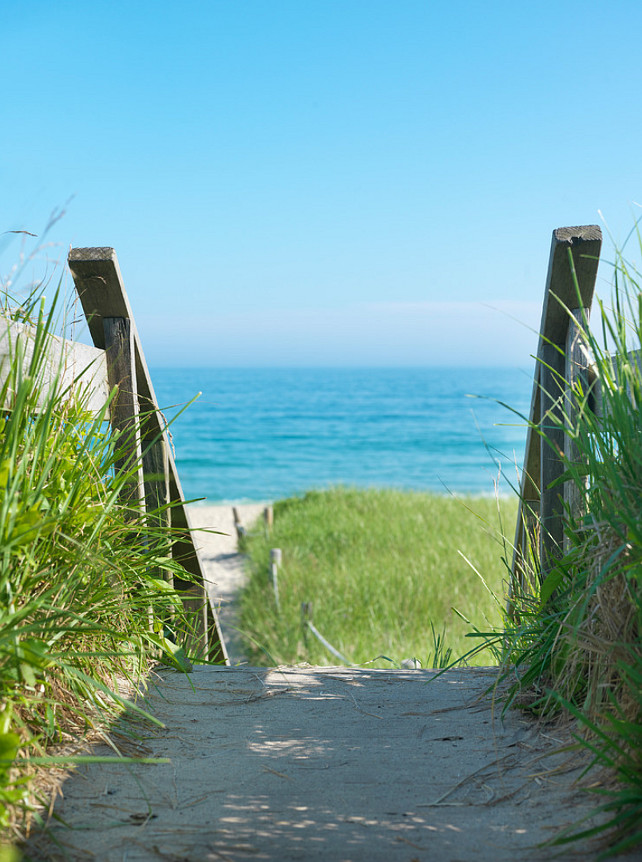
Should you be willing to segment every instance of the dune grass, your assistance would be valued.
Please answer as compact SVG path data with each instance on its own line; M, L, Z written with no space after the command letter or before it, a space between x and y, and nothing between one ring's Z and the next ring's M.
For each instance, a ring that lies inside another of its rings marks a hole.
M54 331L57 297L45 307L41 286L17 302L4 293L0 315L5 348L0 405L0 853L11 858L10 844L40 805L31 780L38 769L60 764L51 754L53 745L78 741L93 728L103 727L125 708L141 712L122 698L118 688L125 682L135 686L158 658L180 666L184 659L169 638L167 623L184 630L191 628L178 593L170 588L162 573L190 578L171 556L172 535L154 526L154 514L146 521L138 508L123 502L135 465L127 473L114 470L129 448L126 435L111 434L105 422L106 412L94 417L86 409L87 393L79 384L70 387L62 382L61 368L51 368L49 345ZM23 326L8 330L10 321Z
M261 523L247 537L250 581L242 596L241 623L251 661L260 664L308 662L315 665L337 664L337 660L310 634L305 638L301 623L301 603L313 603L313 625L338 650L355 665L371 662L380 667L391 667L406 659L418 658L424 667L443 664L451 650L453 655L465 654L472 645L465 637L471 626L452 609L484 628L501 623L505 573L500 515L512 525L517 511L514 502L480 498L464 499L392 490L363 490L336 488L282 501L274 506L274 528L268 537ZM278 574L280 609L276 607L270 572L270 548L280 548L284 558ZM491 664L496 659L490 649L474 657L477 664ZM482 581L467 560L484 576Z
M504 658L508 678L515 681L509 698L519 698L538 713L548 716L565 711L577 720L579 743L591 751L596 765L606 767L615 779L595 788L601 825L584 829L578 823L556 839L560 843L606 832L605 856L629 850L642 842L642 353L642 276L616 248L611 308L597 302L590 327L584 320L584 339L601 393L601 415L596 414L590 379L578 382L572 393L572 407L558 420L577 445L578 458L565 464L564 480L576 486L581 503L578 511L566 511L567 546L560 550L554 568L542 573L536 547L530 549L531 570L523 588L517 580L513 587L516 614L511 624L495 632L495 644L506 646ZM642 238L635 225L641 253Z

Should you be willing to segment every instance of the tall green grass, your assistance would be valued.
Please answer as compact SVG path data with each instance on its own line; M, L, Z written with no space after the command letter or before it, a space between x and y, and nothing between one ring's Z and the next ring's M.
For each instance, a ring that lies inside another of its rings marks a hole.
M568 410L559 420L577 446L578 459L567 463L563 480L577 487L581 501L578 512L566 511L567 547L560 549L556 565L546 575L540 572L536 549L531 549L532 572L524 588L514 583L515 621L497 632L495 643L506 644L505 663L520 670L520 681L512 688L511 697L526 695L532 709L547 715L564 709L578 720L578 740L592 751L595 764L605 766L615 774L617 782L600 787L602 826L584 830L578 826L559 838L562 842L584 835L607 832L609 847L604 856L625 851L642 841L642 503L642 361L639 353L642 341L642 281L639 270L616 249L611 307L597 301L591 325L584 321L584 338L593 365L590 379L576 383L572 396L573 410ZM602 396L602 416L595 413L595 382L599 380Z
M51 367L49 348L60 302L58 293L46 307L41 288L17 300L4 293L0 310L0 335L5 333L8 320L31 326L10 336L0 395L0 845L19 835L29 812L39 808L31 779L36 768L51 762L52 745L79 739L91 728L102 725L128 705L118 691L122 680L135 686L157 658L181 665L166 626L189 630L192 621L184 616L179 594L170 588L162 573L189 578L171 556L171 536L122 500L132 474L116 473L115 465L129 448L126 436L112 434L105 425L106 412L94 417L87 410L87 391L79 384L63 385L62 367Z
M282 501L274 506L274 531L267 537L262 524L255 527L247 540L249 583L242 595L240 628L245 635L250 662L263 664L307 662L324 666L337 661L301 623L301 603L313 603L313 625L339 651L355 665L375 661L375 666L390 667L406 659L418 658L424 667L443 664L449 652L465 653L471 644L465 639L470 627L464 618L470 618L483 628L499 625L502 615L501 598L505 571L498 505L496 499L457 499L435 495L384 490L361 490L336 488ZM276 607L270 574L270 548L282 548L283 563L278 576L280 608ZM512 525L517 510L513 501L501 502L501 515ZM490 650L475 656L478 664L495 662Z

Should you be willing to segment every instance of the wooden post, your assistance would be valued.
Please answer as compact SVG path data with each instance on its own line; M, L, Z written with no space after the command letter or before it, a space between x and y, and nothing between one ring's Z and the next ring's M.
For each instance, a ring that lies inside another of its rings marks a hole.
M129 322L132 343L134 374L139 411L142 416L142 435L143 471L147 478L144 495L154 510L154 501L163 498L165 488L169 488L170 515L174 541L172 554L195 579L196 583L175 579L175 588L184 592L184 607L197 612L199 620L195 645L211 660L219 663L230 664L215 610L208 598L202 564L194 542L178 473L166 439L165 424L161 417L151 380L114 249L109 247L74 248L69 252L68 262L95 346L106 349L103 319L108 318L122 318ZM164 443L162 449L156 446L156 441ZM162 477L160 467L163 463Z
M266 540L268 540L273 526L273 508L270 504L269 506L265 507L263 512L264 526L264 532Z
M566 367L562 360L565 353L569 321L568 309L591 307L601 245L601 229L595 225L559 228L553 232L543 306L524 461L520 489L520 503L517 520L512 570L515 582L524 587L531 530L529 526L538 520L540 525L540 564L542 568L550 564L557 548L562 548L563 516L559 489L550 489L550 484L561 472L555 452L562 453L564 445L558 434L552 433L553 450L544 451L537 429L542 427L547 434L551 429L551 411L561 410L561 403L554 403L564 395L559 383L565 379ZM513 587L510 589L508 603L509 615L514 616Z
M312 622L313 610L313 606L312 602L301 602L301 625L305 647L307 647L308 639L308 622Z
M278 584L278 569L282 562L282 550L278 548L274 548L270 550L270 562L271 576L276 607L280 612L280 604Z
M237 541L239 542L245 538L247 533L246 529L243 525L241 521L240 516L236 507L232 508L235 529L237 534Z

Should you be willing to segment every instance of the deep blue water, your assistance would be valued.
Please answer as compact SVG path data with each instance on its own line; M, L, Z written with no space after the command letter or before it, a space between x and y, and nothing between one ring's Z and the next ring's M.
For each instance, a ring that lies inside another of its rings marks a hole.
M152 369L152 378L159 403L169 417L201 390L202 396L175 420L171 428L179 473L187 499L206 497L208 502L275 499L334 484L491 494L501 466L515 483L515 462L522 464L525 435L524 424L496 401L502 401L526 414L533 384L528 371L506 368L328 369L262 369Z

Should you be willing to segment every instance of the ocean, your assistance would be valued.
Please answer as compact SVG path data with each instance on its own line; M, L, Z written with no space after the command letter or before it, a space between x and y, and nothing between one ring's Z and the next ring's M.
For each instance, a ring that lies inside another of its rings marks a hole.
M525 422L501 403L527 416L532 388L532 371L509 368L374 368L272 369L157 368L150 370L158 401L168 419L175 416L171 430L177 465L186 498L212 503L274 500L338 484L365 487L391 487L441 493L478 494L509 493L523 459L526 431ZM201 391L201 396L177 417L177 413Z

